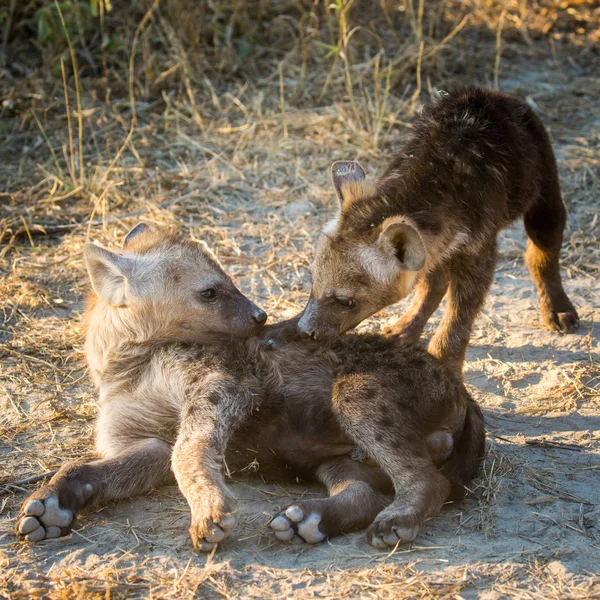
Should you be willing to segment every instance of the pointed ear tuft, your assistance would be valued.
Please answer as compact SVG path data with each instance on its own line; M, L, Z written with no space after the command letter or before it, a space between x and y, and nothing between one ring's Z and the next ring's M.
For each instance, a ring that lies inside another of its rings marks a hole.
M132 273L133 260L121 256L93 243L85 243L83 250L83 255L93 289L98 296L114 306L123 306L127 304L130 288L129 279Z
M409 271L418 271L425 266L426 258L426 251L423 239L415 227L403 221L393 221L385 226L379 237L380 243L392 249L395 256L401 265L402 269Z
M150 231L150 227L143 223L139 223L132 229L129 232L125 237L123 243L124 248L135 238L139 235L145 232Z
M343 188L349 184L362 184L366 178L365 172L358 162L350 161L339 161L333 163L331 170L332 180L334 184L340 203L344 202Z

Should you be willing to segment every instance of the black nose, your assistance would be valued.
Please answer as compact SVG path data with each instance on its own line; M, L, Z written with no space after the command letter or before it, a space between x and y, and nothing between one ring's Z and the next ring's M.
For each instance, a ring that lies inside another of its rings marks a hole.
M252 316L254 321L260 326L264 325L268 317L267 313L262 310L258 309L258 310L254 312Z
M297 328L299 335L301 339L314 339L315 335L315 328L309 323L307 324L303 322L305 318L303 318L298 322Z
M316 332L313 330L309 331L301 329L299 329L300 337L303 339L316 339Z

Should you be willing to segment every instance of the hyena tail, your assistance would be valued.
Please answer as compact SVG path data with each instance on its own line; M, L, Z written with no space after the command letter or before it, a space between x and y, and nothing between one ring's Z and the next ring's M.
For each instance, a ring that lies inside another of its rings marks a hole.
M451 484L450 500L459 500L464 496L471 481L478 473L485 451L485 428L483 414L478 404L468 395L466 416L462 432L455 442L454 450L451 456L440 471L447 477Z

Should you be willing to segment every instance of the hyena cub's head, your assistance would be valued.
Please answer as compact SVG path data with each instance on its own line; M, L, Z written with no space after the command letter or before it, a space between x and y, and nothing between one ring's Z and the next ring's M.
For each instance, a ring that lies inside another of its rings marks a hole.
M162 230L152 229L140 223L126 236L123 251L114 252L89 242L84 247L84 258L94 292L115 318L114 322L123 324L133 337L139 340L156 339L195 342L209 341L215 337L246 334L263 325L267 318L267 314L240 292L207 249L198 242L181 239Z
M418 272L425 266L426 252L422 238L409 219L391 213L385 198L379 197L373 186L366 183L364 170L356 162L336 162L332 167L332 177L340 204L337 216L325 226L317 242L312 270L312 293L298 326L305 335L316 338L334 336L352 328L381 309L400 300L410 292Z

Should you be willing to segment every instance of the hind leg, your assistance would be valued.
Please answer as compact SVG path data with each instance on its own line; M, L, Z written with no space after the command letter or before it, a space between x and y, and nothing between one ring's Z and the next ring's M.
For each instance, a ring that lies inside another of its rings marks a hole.
M145 492L165 484L173 479L170 467L171 447L160 439L147 439L133 444L116 456L87 463L70 463L63 466L48 483L29 496L24 503L19 514L16 527L17 535L22 539L33 542L65 535L73 528L78 513L83 509L92 505L122 499Z
M316 476L328 489L330 497L326 498L298 502L290 506L280 515L271 521L270 526L281 541L290 540L296 532L307 543L317 543L341 533L359 530L369 525L377 515L390 501L391 481L379 467L358 462L346 456L332 459L323 463L317 468Z
M326 486L330 494L330 498L304 501L291 505L280 515L271 521L270 525L278 538L284 541L291 539L296 532L307 543L317 543L341 533L355 531L366 527L371 524L377 515L392 499L393 488L391 480L377 465L361 463L349 457L338 457L325 462L316 469L316 478ZM452 436L446 429L434 432L424 439L430 456L435 464L440 464L447 460L454 450L454 441Z
M564 333L571 333L579 327L579 319L576 311L563 289L560 272L559 256L566 219L566 210L561 198L558 180L555 171L547 177L542 184L538 201L524 214L524 224L529 238L525 258L528 267L539 294L542 319L547 328Z
M437 468L427 444L427 436L416 428L402 406L390 401L390 391L380 384L379 380L356 375L339 379L334 388L332 399L333 408L344 430L361 446L369 449L369 453L393 482L395 493L394 501L380 512L368 529L367 538L372 545L382 548L412 541L416 536L420 526L425 519L437 513L452 491L450 482Z
M395 324L383 333L388 334L399 334L407 341L413 343L418 341L428 320L438 307L447 291L449 283L447 272L443 266L439 266L425 276L416 287L414 300L407 311Z

